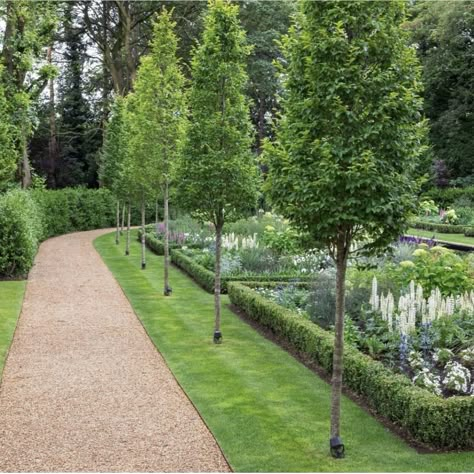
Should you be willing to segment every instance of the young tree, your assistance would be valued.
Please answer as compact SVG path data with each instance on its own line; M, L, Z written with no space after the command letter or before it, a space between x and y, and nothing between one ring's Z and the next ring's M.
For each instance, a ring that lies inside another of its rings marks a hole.
M363 242L362 251L377 252L384 248L403 231L407 214L414 209L415 187L411 174L421 150L425 129L420 112L422 108L420 70L414 49L407 46L406 36L400 25L404 19L404 3L379 1L317 2L307 0L300 3L299 15L284 44L288 64L282 72L286 90L282 103L283 109L274 144L268 146L266 153L270 170L266 188L276 209L301 229L310 233L314 239L325 243L337 266L335 339L332 382L330 443L332 456L343 457L344 449L340 436L340 406L343 368L343 342L346 269L352 242Z
M169 235L168 231L169 217L169 191L171 180L172 167L176 160L180 151L184 136L186 119L186 107L184 89L184 78L177 60L177 40L174 30L175 24L171 18L171 13L163 9L154 26L154 31L150 54L143 58L139 69L135 86L135 94L137 99L136 118L145 141L142 145L146 150L147 164L144 168L153 168L151 178L161 186L164 199L164 216L165 228L164 251L165 256L164 275L164 293L167 297L171 291L169 284Z
M221 241L224 222L236 219L255 205L256 197L256 164L250 150L252 130L249 117L249 105L244 93L247 77L244 67L249 50L245 43L245 35L238 21L238 6L222 0L214 0L209 3L202 43L195 52L192 62L193 81L190 96L191 122L182 158L179 163L177 175L178 197L183 208L192 212L202 220L208 220L214 224L216 235L215 293L215 321L214 342L221 342L220 311L220 281Z
M117 96L114 102L108 124L107 125L104 142L100 156L99 171L99 181L101 185L110 189L117 198L116 211L116 244L119 244L120 201L126 194L126 190L123 185L123 174L122 170L127 152L127 138L125 130L125 106L123 97Z

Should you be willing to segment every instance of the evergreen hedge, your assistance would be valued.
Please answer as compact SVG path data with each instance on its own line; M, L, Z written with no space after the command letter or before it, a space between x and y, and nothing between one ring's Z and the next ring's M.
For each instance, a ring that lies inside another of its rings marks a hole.
M115 211L116 201L112 194L107 189L66 188L59 190L33 190L31 194L34 200L38 204L44 228L43 239L76 231L81 231L114 226L116 217Z
M29 193L19 190L14 190L0 195L0 276L12 277L26 274L33 264L39 243L44 234L44 229L39 208L36 202Z
M410 225L414 228L436 232L444 233L457 234L462 234L468 231L474 230L474 227L461 225L443 224L421 221L417 220L410 223Z
M352 347L346 346L344 352L344 384L353 391L364 398L366 402L382 416L407 430L413 438L420 442L439 448L459 449L474 448L474 397L454 397L443 399L421 388L414 386L405 376L394 374L391 370ZM321 366L329 375L332 371L333 335L295 313L265 298L240 282L229 282L228 286L230 301L245 312L248 316L290 343L294 348Z
M67 188L60 190L46 190L42 189L29 191L15 190L0 195L0 276L7 277L25 276L33 264L39 243L46 238L71 232L115 226L115 200L110 192L104 189Z

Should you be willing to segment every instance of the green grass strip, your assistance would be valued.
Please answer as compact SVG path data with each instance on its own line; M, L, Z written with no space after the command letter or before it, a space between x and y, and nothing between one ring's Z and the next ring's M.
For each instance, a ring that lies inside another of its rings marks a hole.
M462 244L466 244L474 247L474 237L467 237L463 234L442 233L438 232L411 228L407 232L407 234L410 235L428 238L433 238L440 241L456 243Z
M213 324L213 296L205 292L181 272L173 268L170 277L173 294L170 298L162 296L163 284L163 258L147 253L147 270L140 270L140 246L132 239L131 255L124 258L122 246L115 246L113 233L97 238L95 246L123 289L153 342L164 357L172 371L208 425L234 470L244 472L301 472L328 471L332 472L405 471L471 471L474 460L474 452L420 455L346 397L342 404L342 434L346 447L347 458L333 461L328 452L330 386L276 345L261 336L228 309L229 299L224 295L222 321L224 344L215 346L212 342Z
M0 281L0 377L3 372L5 361L13 336L21 309L26 285L26 281Z

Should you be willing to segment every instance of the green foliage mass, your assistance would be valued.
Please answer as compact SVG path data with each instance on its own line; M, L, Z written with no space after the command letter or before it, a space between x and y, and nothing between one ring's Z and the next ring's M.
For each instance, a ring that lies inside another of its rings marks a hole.
M99 179L100 185L109 189L117 196L121 196L124 192L124 184L121 180L123 172L123 165L127 155L127 136L125 130L125 101L121 96L117 96L114 101L109 119L106 127L104 143L100 154L99 167Z
M412 32L412 37L418 46L418 51L423 67L423 78L425 85L425 112L431 123L430 136L435 158L443 160L449 168L451 178L463 178L474 174L474 136L472 132L474 124L474 103L472 99L472 92L474 88L474 42L473 38L474 22L474 3L464 0L439 2L423 1L415 2L412 11L413 18L408 25Z
M425 128L420 113L422 106L420 72L415 50L406 45L406 37L400 26L404 18L403 2L302 2L296 23L283 43L288 64L281 69L286 92L282 98L283 114L278 124L276 141L266 149L270 171L265 187L277 209L301 228L308 231L320 241L330 243L338 231L350 232L352 239L371 238L371 248L384 247L402 230L405 217L414 207L413 199L415 188L412 175L417 158L421 151Z
M61 190L50 190L40 189L28 191L13 190L0 195L0 275L9 277L25 275L31 267L40 242L46 238L70 232L87 230L112 226L114 221L114 200L112 194L106 189L98 190L82 188L70 188Z
M238 21L238 6L219 0L209 2L209 9L205 21L205 31L199 48L195 50L192 62L193 82L190 94L191 122L182 158L179 163L177 175L178 191L177 195L182 207L217 225L222 225L226 221L231 221L238 218L255 204L256 196L256 167L250 150L252 131L249 118L249 104L244 94L247 78L245 63L249 50L245 43L245 34Z
M26 274L32 266L39 242L43 234L43 228L40 214L36 203L28 193L18 190L12 190L0 196L0 275L4 275L9 276Z
M186 116L186 104L184 90L185 80L180 68L176 55L178 45L174 30L175 24L171 19L171 13L163 9L154 26L154 31L150 54L142 58L138 72L131 101L130 116L129 155L134 179L138 186L152 196L157 196L156 187L171 179L171 165L177 158L184 135Z
M9 112L7 100L5 96L3 85L0 80L0 115L1 119L0 124L0 192L4 190L12 182L18 159L18 152L15 147L14 134L14 129ZM0 77L2 73L2 69L0 65Z

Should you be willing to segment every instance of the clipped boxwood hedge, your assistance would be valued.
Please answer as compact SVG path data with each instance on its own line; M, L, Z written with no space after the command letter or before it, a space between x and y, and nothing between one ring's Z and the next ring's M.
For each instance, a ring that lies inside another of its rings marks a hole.
M421 388L414 386L405 376L394 374L391 370L352 347L346 346L344 352L344 384L354 392L364 397L367 403L381 415L407 430L413 438L420 442L439 448L474 448L474 397L454 397L443 399ZM230 282L228 286L229 296L232 303L243 310L248 316L287 341L296 349L316 362L329 374L332 370L333 335L293 312L265 298L240 282Z
M171 261L195 280L202 288L211 293L214 293L214 285L215 273L196 263L191 257L186 255L178 249L171 251ZM312 277L296 277L293 275L277 275L273 274L267 275L238 275L223 277L221 279L221 293L228 293L228 283L232 281L255 282L280 282L303 281L311 281Z
M474 237L474 227L466 227L464 233L465 236L468 237Z
M443 233L462 234L469 230L474 230L474 227L459 225L441 224L422 221L415 221L410 223L412 227L419 229L437 232Z

